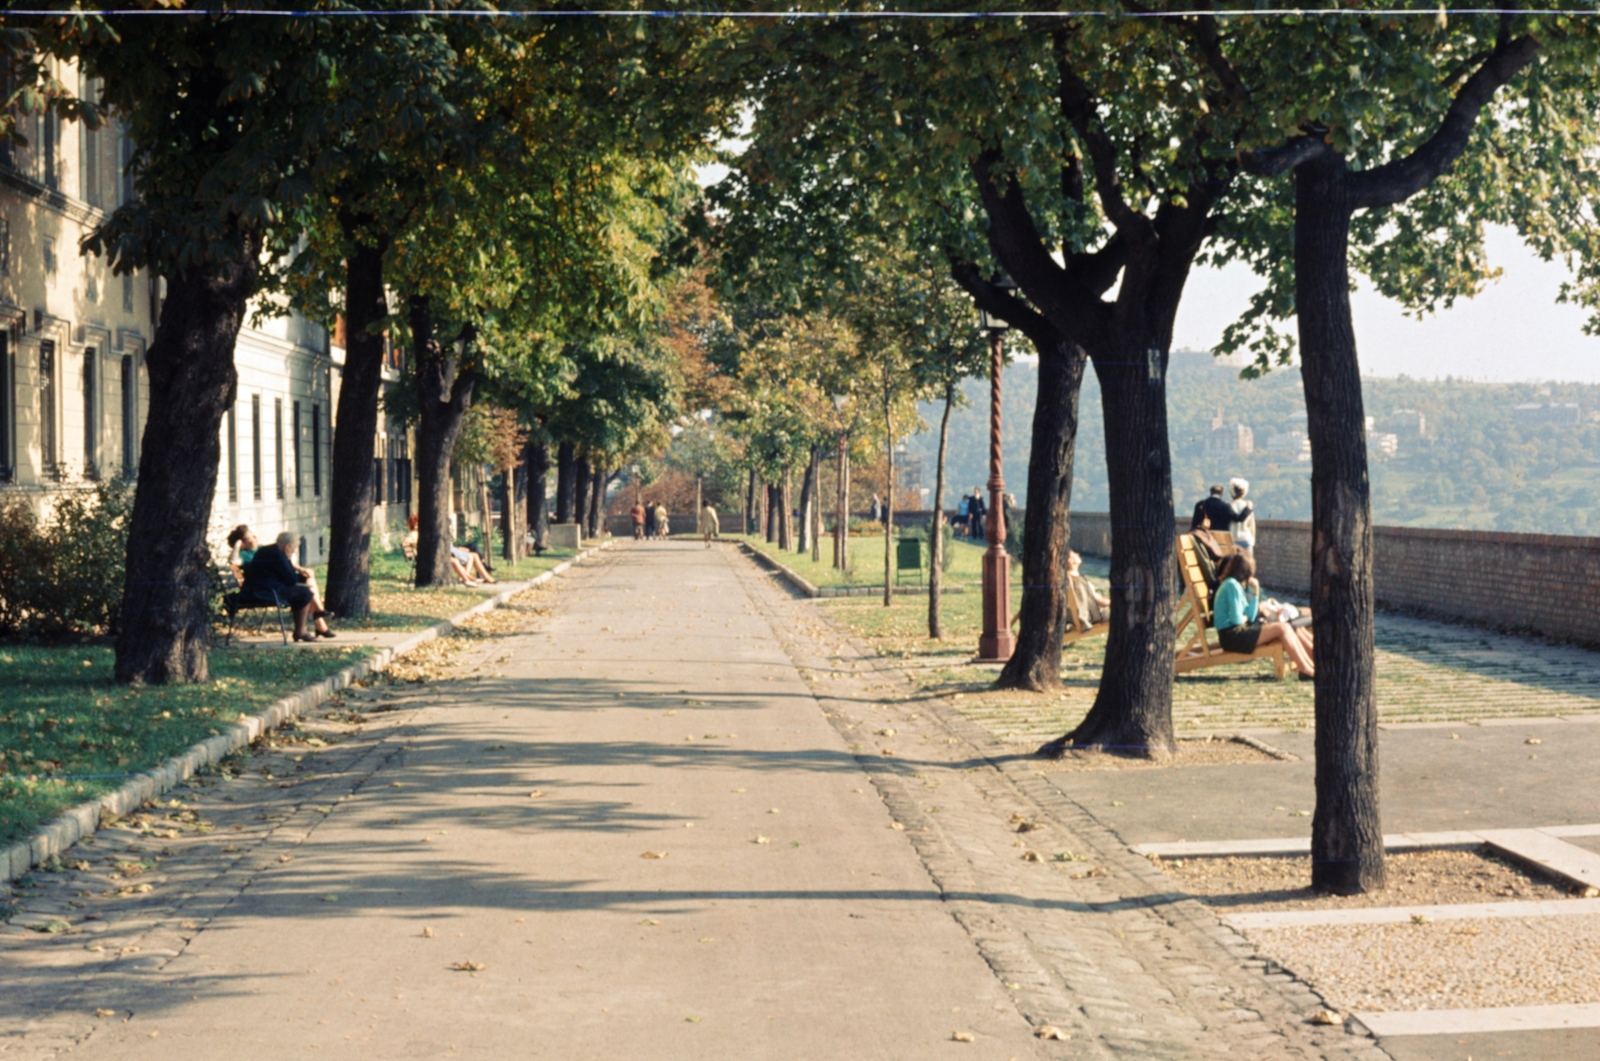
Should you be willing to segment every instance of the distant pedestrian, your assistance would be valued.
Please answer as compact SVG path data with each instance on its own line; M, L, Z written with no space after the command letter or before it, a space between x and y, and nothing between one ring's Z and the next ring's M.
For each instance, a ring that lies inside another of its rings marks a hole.
M970 495L965 495L960 500L954 522L955 534L965 537L969 529L969 511L971 500Z
M984 520L988 513L988 507L983 499L979 489L974 487L968 508L969 527L968 532L969 538L975 541L987 541L987 536Z
M883 504L878 494L872 493L869 510L869 518L871 522L878 523L883 522L884 512Z
M701 508L698 519L698 529L704 536L706 549L711 547L713 539L719 537L720 529L717 514L708 500Z
M1231 532L1235 546L1243 552L1253 554L1253 548L1256 542L1256 525L1253 502L1245 499L1249 489L1249 482L1236 476L1229 483L1232 499L1230 506L1234 516Z
M655 510L657 536L662 539L668 538L670 534L670 520L668 512L663 504L658 503Z
M647 518L647 513L642 501L637 500L630 510L630 515L632 522L634 540L641 540L645 534Z
M653 539L657 536L657 530L656 509L654 505L645 503L645 524L644 529L645 537Z
M1200 527L1202 516L1208 518L1211 532L1229 532L1235 519L1233 507L1223 498L1223 487L1219 485L1211 485L1208 497L1196 505L1192 522L1192 529Z
M1007 493L1002 496L1002 512L1003 524L1009 538L1010 535L1012 520L1012 511L1016 504L1015 494Z

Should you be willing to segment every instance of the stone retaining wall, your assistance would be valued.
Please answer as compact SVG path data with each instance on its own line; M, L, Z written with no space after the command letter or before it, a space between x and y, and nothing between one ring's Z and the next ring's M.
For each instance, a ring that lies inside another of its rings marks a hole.
M1505 629L1534 632L1559 639L1600 647L1600 538L1381 526L1374 528L1375 593L1379 606ZM1259 521L1255 554L1263 583L1284 593L1309 594L1312 525L1295 521ZM1110 521L1108 513L1073 512L1071 530L1072 546L1084 555L1110 555ZM1176 523L1175 534L1188 529L1187 516Z

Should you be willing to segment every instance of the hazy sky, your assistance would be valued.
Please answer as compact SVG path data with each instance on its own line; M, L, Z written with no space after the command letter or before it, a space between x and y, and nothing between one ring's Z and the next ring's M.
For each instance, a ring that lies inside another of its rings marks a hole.
M1583 335L1584 310L1555 303L1560 284L1569 275L1563 263L1543 263L1509 230L1491 230L1488 239L1489 262L1505 270L1503 276L1474 299L1459 301L1453 309L1419 321L1403 315L1397 305L1364 287L1351 300L1363 375L1441 378L1451 375L1478 380L1600 382L1600 338ZM1223 330L1245 307L1258 282L1246 266L1234 266L1224 270L1197 270L1188 282L1176 324L1174 346L1207 350L1219 340Z

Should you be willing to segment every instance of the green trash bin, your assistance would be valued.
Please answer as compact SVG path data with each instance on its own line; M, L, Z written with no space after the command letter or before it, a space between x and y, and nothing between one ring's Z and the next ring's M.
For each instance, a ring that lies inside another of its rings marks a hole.
M907 572L913 572L917 584L921 586L923 565L922 554L922 541L917 537L906 536L899 539L897 545L896 580L897 585L908 577Z

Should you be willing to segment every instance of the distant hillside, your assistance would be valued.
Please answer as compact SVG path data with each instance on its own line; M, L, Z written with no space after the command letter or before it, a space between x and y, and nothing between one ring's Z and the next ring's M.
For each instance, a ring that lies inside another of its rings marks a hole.
M1371 463L1375 517L1386 524L1570 534L1600 534L1600 386L1583 384L1499 384L1401 379L1365 379L1364 402L1379 435L1394 433L1395 456L1373 452ZM1169 411L1175 502L1183 512L1204 494L1206 486L1239 474L1247 479L1264 517L1305 520L1310 517L1309 464L1296 460L1293 443L1306 431L1299 370L1277 370L1260 380L1242 381L1235 370L1203 353L1183 351L1173 354L1169 380ZM1024 361L1008 368L1003 382L1005 474L1008 489L1025 499L1029 432L1037 384L1037 366ZM970 404L954 413L951 431L951 487L961 494L987 479L987 384L969 380L965 388ZM1103 428L1099 389L1091 370L1083 388L1073 507L1103 511L1107 506ZM1256 453L1208 454L1207 443L1219 408L1229 440L1241 423L1252 432ZM909 441L908 449L924 461L923 485L932 487L937 435L933 429ZM1576 424L1533 422L1572 417L1569 409L1514 410L1517 405L1576 404ZM923 419L936 428L940 409L932 404L922 408ZM1415 436L1417 419L1401 410L1422 414L1423 436ZM1266 451L1275 435L1284 448Z

